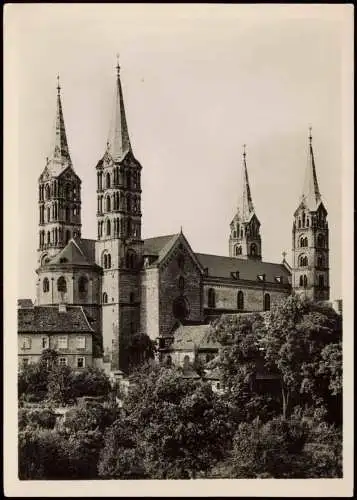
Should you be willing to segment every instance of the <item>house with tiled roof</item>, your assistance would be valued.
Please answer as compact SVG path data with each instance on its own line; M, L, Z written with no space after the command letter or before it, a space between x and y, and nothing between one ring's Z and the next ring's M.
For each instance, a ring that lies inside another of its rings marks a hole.
M134 155L125 110L119 63L116 69L115 96L109 136L103 139L103 153L98 161L93 159L92 175L96 178L96 238L88 239L82 237L81 207L81 181L72 162L66 134L60 84L57 85L55 134L52 151L38 180L38 208L39 212L37 285L35 312L33 316L33 335L37 335L36 315L48 316L48 321L60 322L56 328L62 328L62 315L52 312L62 304L67 304L67 314L72 315L75 308L88 319L93 349L93 363L111 372L128 370L128 348L134 335L147 335L158 344L161 354L165 352L180 363L194 352L206 360L218 349L205 336L211 322L223 314L241 314L266 311L293 292L305 294L315 300L329 300L328 234L327 213L319 191L311 134L309 138L306 178L297 209L293 215L293 239L292 266L287 263L285 252L280 262L266 262L264 258L261 224L254 206L245 147L241 164L241 178L237 186L237 207L227 231L228 236L227 255L214 255L193 250L183 231L144 239L142 234L141 179L143 167ZM73 322L73 335L82 334ZM22 303L18 312L27 310L30 306ZM275 198L272 192L268 202Z
M93 366L93 348L92 343L94 332L82 307L63 304L51 306L34 306L30 308L19 307L17 312L18 320L18 362L20 368L28 364L38 362L43 352L48 349L55 350L58 354L58 364L67 365L78 370Z

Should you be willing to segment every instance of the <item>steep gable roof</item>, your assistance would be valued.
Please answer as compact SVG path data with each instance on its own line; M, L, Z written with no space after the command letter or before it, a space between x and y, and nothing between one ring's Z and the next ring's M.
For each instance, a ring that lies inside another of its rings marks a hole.
M50 260L49 265L56 264L63 264L65 263L81 265L93 265L94 261L92 258L93 256L93 252L92 243L88 243L94 240L86 240L82 242L78 239L72 239L68 243L55 257Z
M144 249L143 256L158 256L163 249L169 242L177 237L177 234L170 234L172 235L167 235L149 238L144 240Z
M265 274L265 280L268 282L276 282L275 277L279 276L283 276L283 283L287 284L291 274L284 264L280 264L247 259L241 259L234 257L230 257L206 254L195 253L203 268L207 269L208 276L224 278L232 278L231 273L239 271L239 279L256 281L258 275Z
M80 333L93 333L94 331L90 325L83 309L81 306L66 306L66 311L60 312L58 306L36 306L32 309L18 309L18 333Z
M192 350L196 347L203 348L218 348L219 344L213 340L212 336L213 332L212 328L210 324L203 324L199 325L180 325L173 333L174 341L171 345L171 350Z
M90 263L94 263L95 261L95 241L97 240L90 239L86 239L80 238L82 239L76 239L76 242L78 246L81 250L82 252Z

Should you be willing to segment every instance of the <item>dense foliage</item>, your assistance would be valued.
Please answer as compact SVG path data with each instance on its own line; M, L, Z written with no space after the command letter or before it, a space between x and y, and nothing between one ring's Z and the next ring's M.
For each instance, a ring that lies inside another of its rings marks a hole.
M19 410L19 474L21 479L181 479L205 477L238 478L305 478L342 477L342 432L341 428L342 376L342 319L330 308L294 297L290 297L266 315L236 315L222 317L214 325L214 334L223 346L215 362L220 369L225 390L222 394L214 392L209 382L187 377L181 368L160 365L151 358L150 346L141 339L133 340L132 360L137 356L139 368L131 374L129 392L125 395L121 394L122 408L117 407L112 397L109 381L103 372L91 369L76 373L65 367L57 367L54 353L48 352L38 365L29 366L19 377L19 393L26 396L30 393L56 406L66 404L80 396L104 396L107 402L93 407L75 406L67 411L65 418L57 420L50 406L36 411L25 408ZM134 354L137 347L143 341L145 355ZM198 365L202 374L204 367Z

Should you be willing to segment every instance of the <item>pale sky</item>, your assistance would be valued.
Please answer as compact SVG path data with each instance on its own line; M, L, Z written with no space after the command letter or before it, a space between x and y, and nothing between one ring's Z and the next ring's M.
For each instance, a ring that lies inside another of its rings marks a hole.
M129 132L134 154L142 165L142 234L144 238L183 231L194 251L228 256L229 225L235 213L240 188L242 144L247 143L247 162L253 201L261 226L263 261L281 262L284 249L291 263L293 213L299 202L307 160L308 128L311 124L318 180L323 201L327 209L330 231L330 271L331 299L341 297L341 195L343 159L343 72L345 16L343 6L281 5L207 5L33 4L12 5L8 34L11 41L12 86L16 96L13 109L14 138L17 142L18 208L18 297L35 297L38 232L37 181L44 167L52 140L56 102L56 75L60 74L64 117L73 167L82 180L82 237L96 239L96 164L104 152L110 122L115 83L116 52L120 53L121 75Z

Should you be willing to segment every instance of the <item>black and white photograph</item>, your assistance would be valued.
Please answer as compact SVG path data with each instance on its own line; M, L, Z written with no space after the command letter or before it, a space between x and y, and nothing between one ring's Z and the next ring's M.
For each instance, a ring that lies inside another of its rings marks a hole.
M311 496L352 494L353 235L353 5L316 4L27 4L5 5L4 96L5 281L4 374L5 383L4 462L8 496L63 496L128 495L181 496L241 494L263 496L280 480L275 496L294 496L299 485Z

